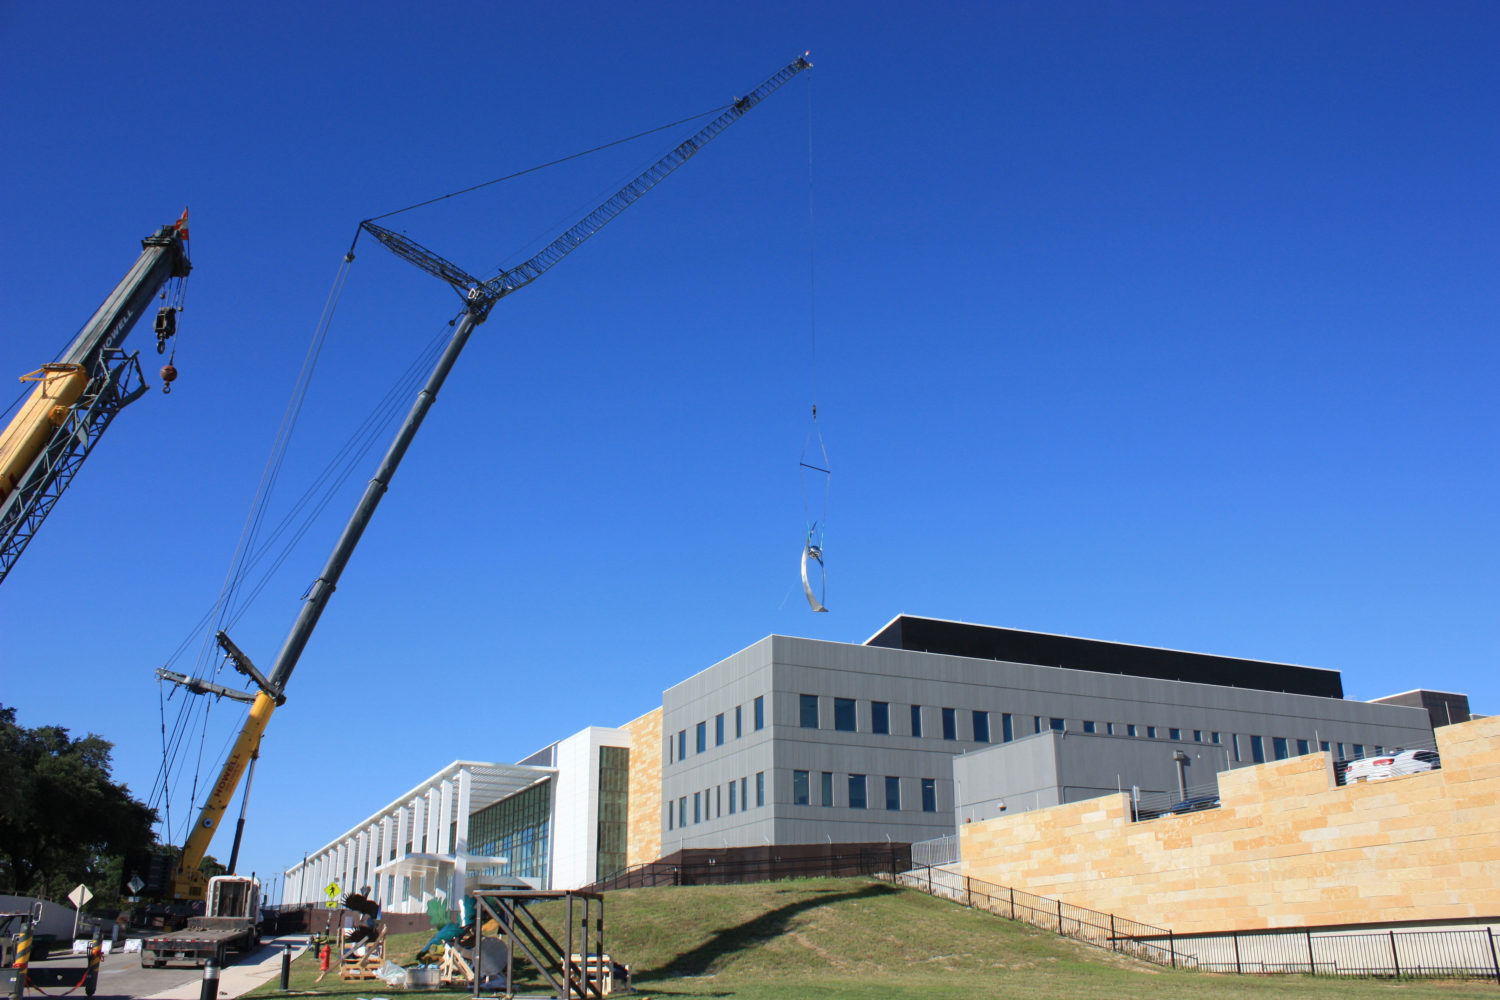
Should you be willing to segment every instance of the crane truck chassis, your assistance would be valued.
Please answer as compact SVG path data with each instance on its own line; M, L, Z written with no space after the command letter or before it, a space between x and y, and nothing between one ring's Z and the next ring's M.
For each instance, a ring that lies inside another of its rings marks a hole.
M217 876L208 881L206 916L191 918L185 929L142 939L140 962L142 968L162 968L169 962L187 962L201 967L211 960L222 967L229 952L248 952L259 946L260 885L257 879L241 876Z

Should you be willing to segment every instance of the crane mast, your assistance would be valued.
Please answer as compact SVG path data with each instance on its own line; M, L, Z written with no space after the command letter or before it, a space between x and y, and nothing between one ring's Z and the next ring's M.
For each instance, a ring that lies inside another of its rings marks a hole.
M164 227L142 241L142 252L130 271L85 324L62 357L23 378L38 385L0 436L0 582L4 579L117 413L147 390L136 353L126 354L121 345L158 292L169 280L186 278L192 267L186 250L187 212L175 224ZM175 310L164 309L157 328L159 345L175 331Z
M735 100L725 111L642 173L529 260L485 282L406 237L365 220L360 226L394 253L447 282L464 296L464 305L448 343L429 375L317 578L313 582L268 675L263 675L222 631L217 639L238 670L252 678L260 690L254 695L158 672L193 689L252 701L249 714L181 852L173 887L176 898L203 899L207 879L198 869L245 770L259 754L260 742L275 708L285 701L285 687L349 560L421 424L474 329L485 321L496 301L530 283L600 229L768 95L812 64L799 57L746 96Z

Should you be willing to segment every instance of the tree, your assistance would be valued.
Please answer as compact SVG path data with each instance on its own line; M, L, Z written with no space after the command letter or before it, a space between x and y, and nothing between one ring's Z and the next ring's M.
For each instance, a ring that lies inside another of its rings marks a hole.
M111 774L111 743L94 734L75 740L62 727L46 726L30 729L17 725L15 709L0 705L0 789L5 789L0 808L0 892L60 899L78 883L87 884L105 902L117 892L119 856L148 849L153 843L154 811L131 796L127 787L113 782Z

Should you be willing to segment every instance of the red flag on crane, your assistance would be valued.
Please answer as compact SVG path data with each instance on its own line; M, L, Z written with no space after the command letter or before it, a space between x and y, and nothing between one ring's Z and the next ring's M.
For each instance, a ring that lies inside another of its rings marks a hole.
M185 207L184 211L178 221L174 224L173 228L180 234L181 238L185 241L189 239L188 220L188 209Z

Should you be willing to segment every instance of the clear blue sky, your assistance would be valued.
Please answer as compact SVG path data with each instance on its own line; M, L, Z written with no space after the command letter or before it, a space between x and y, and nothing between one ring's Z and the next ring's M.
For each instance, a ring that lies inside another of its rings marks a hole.
M162 759L156 669L192 636L178 669L191 673L202 641L192 628L218 594L309 339L358 220L723 104L810 48L815 65L534 285L500 304L469 346L346 574L267 734L241 867L279 871L454 758L515 760L588 724L618 725L658 705L661 689L773 632L858 643L900 612L1334 668L1361 700L1422 686L1468 692L1478 712L1500 712L1495 374L1500 307L1500 8L1488 3L509 4L8 2L0 6L0 190L4 190L0 370L8 379L51 361L134 260L141 238L191 205L193 262L171 396L154 392L124 412L0 590L0 697L27 725L60 724L114 740L117 774L144 796ZM456 306L451 291L362 240L271 510L279 516ZM558 230L687 132L682 130L388 222L483 276ZM371 454L231 633L268 666L376 459ZM834 474L826 528L830 615L809 613L796 578L805 519L798 470L814 387ZM222 703L204 745L205 783L239 714ZM152 373L160 362L144 327L132 339ZM179 785L173 825L190 813Z

